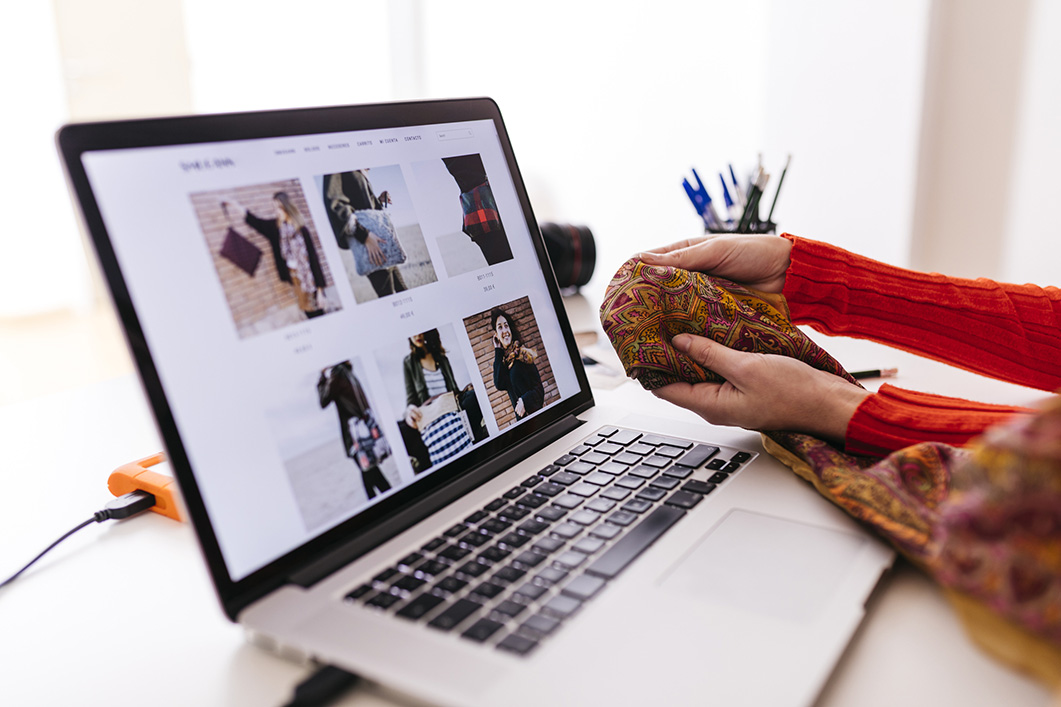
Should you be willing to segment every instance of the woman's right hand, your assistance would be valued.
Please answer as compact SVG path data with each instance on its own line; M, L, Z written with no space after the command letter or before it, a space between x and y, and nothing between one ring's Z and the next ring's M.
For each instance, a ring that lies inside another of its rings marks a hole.
M422 414L418 406L410 405L406 408L404 419L407 425L414 430L418 428L419 423L422 418Z
M381 265L386 261L380 245L381 241L375 234L369 233L366 238L365 243L368 253L369 259L372 264L377 266Z
M687 239L638 255L648 265L668 266L722 277L764 292L780 293L784 286L786 272L790 264L791 243L788 239L772 235L728 234Z

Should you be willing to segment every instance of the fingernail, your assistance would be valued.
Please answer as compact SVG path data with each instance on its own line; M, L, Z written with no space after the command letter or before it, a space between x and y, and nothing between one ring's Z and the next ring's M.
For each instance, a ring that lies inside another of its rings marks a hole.
M674 347L683 352L686 352L690 347L692 339L688 334L679 334L672 338L671 342Z

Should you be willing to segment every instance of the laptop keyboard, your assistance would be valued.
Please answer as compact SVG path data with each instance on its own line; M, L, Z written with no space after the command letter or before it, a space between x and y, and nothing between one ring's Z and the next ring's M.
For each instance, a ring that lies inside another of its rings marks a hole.
M529 654L597 595L639 555L754 456L747 452L723 453L719 447L677 438L605 426L562 456L448 530L346 594L345 599L518 655ZM689 478L702 466L712 473L707 481Z

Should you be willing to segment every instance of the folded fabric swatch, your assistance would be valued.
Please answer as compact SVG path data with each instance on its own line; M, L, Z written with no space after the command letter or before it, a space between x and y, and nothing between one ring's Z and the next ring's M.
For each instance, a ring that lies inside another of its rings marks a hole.
M784 355L799 359L816 368L844 377L857 384L831 356L791 323L788 308L782 295L756 291L725 279L670 267L650 266L635 257L622 265L609 285L600 312L602 325L630 376L650 390L675 382L722 381L721 377L697 364L672 346L671 339L679 333L691 333L710 338L733 349Z
M920 443L878 459L850 455L822 440L795 432L763 431L763 447L832 502L875 531L940 584L975 639L1000 658L1055 685L1061 685L1061 443L1061 400L1047 410L1033 417L1020 416L1008 427L994 428L966 449L939 443ZM783 296L757 292L717 277L665 267L653 267L634 259L624 264L610 283L600 312L602 324L628 374L649 390L677 381L696 382L722 380L670 346L670 338L681 332L699 334L739 350L787 355L855 382L832 357L791 324Z

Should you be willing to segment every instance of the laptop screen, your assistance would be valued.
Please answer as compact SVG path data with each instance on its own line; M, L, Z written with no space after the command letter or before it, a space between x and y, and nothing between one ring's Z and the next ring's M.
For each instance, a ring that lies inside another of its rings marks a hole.
M229 579L235 583L333 529L358 527L357 518L373 518L420 481L454 477L540 429L554 410L581 393L583 382L537 233L498 119L476 119L348 130L302 133L297 112L271 136L257 124L254 138L239 139L239 117L218 117L225 137L175 144L151 144L150 120L143 145L86 149L79 156L101 224L92 231L98 247L104 231L117 269L107 274L124 320L136 319L144 339L137 363L153 366L176 436L184 452Z

